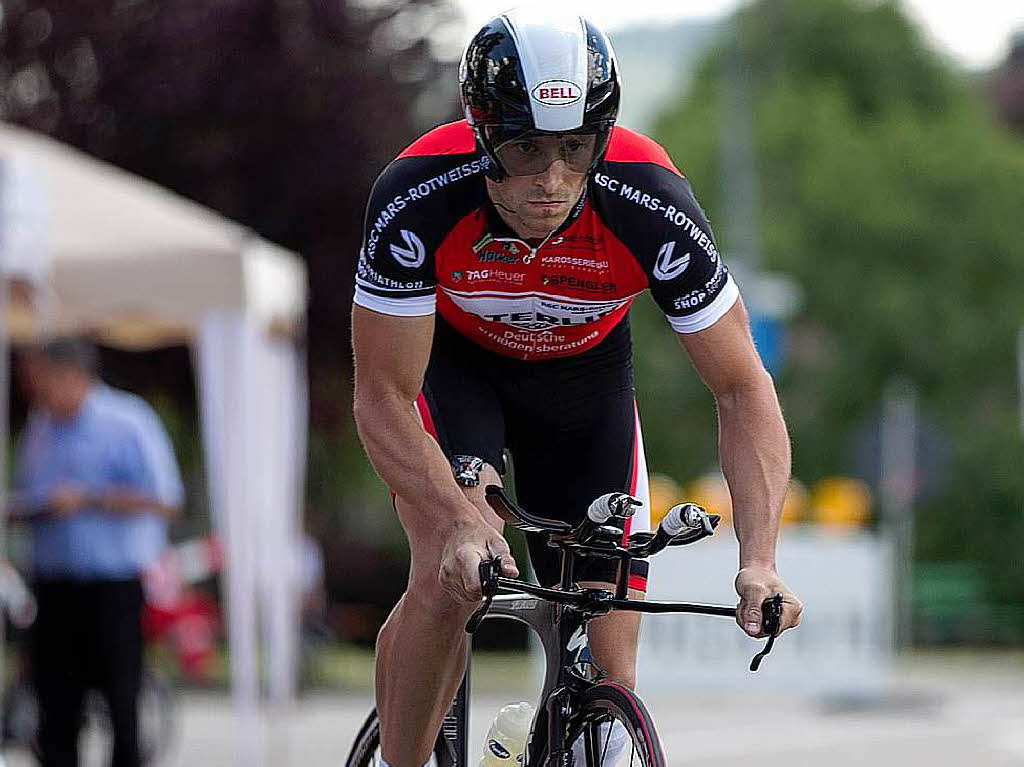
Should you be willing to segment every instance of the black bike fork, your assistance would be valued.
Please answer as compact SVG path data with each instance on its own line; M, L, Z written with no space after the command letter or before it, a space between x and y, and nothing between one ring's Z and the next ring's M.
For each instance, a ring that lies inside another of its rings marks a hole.
M468 746L471 652L467 650L466 668L462 681L450 708L442 721L441 734L448 746L451 758L451 767L468 767ZM440 763L438 767L447 767Z

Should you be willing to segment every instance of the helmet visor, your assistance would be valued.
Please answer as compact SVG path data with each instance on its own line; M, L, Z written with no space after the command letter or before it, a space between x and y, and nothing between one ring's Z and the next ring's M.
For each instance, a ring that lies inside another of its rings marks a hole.
M594 129L560 133L547 133L539 131L527 131L511 136L499 128L488 128L488 137L492 143L494 154L507 173L513 176L528 176L545 172L555 161L562 160L573 172L584 173L589 171L596 157L603 151L609 132Z

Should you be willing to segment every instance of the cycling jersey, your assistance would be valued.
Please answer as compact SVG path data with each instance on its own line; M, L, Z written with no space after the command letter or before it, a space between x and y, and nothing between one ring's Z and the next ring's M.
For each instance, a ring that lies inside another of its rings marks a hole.
M575 355L595 347L625 315L633 297L648 287L675 331L685 333L700 331L714 324L736 302L739 292L721 258L706 219L687 182L660 146L650 139L618 126L613 130L606 156L588 180L582 195L565 222L540 243L530 243L516 235L500 217L488 198L483 173L488 158L478 154L472 132L464 120L438 127L416 141L383 171L370 194L356 279L355 304L381 313L399 316L424 316L437 312L460 333L485 349L526 361Z

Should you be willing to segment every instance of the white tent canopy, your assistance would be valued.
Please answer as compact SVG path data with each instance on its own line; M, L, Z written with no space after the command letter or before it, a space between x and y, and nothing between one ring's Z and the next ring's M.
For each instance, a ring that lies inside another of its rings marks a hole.
M182 342L194 344L212 508L227 554L226 584L233 687L239 719L238 764L261 765L265 749L259 737L258 660L261 635L271 701L287 705L293 692L297 611L292 579L305 460L305 374L295 341L303 322L307 297L305 268L299 256L258 238L250 231L164 189L44 137L8 126L0 126L0 268L6 281L34 286L32 307L13 300L5 313L7 332L17 340L69 332L93 331L105 343L137 349Z
M171 192L43 136L8 126L0 126L0 151L4 160L5 194L5 219L20 218L11 222L21 248L5 253L7 274L36 280L46 278L56 298L55 312L42 311L43 332L86 328L113 334L113 340L144 345L192 338L203 318L211 311L239 311L265 322L299 324L306 309L305 267L297 255L255 237L250 231ZM14 327L15 334L25 332L25 327Z

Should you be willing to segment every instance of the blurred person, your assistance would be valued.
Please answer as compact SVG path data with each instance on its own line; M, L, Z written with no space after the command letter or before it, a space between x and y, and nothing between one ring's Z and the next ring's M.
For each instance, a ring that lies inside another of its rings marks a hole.
M500 484L506 446L514 457L517 499L528 511L577 523L595 497L613 491L645 495L646 473L633 390L628 306L633 296L649 288L718 403L721 462L731 490L740 549L737 620L747 635L762 636L760 603L779 591L785 598L782 629L797 625L802 606L775 571L775 546L790 469L790 445L772 381L753 347L744 306L689 184L662 148L648 138L615 125L621 91L614 52L602 32L580 16L517 9L490 20L471 41L460 65L460 84L466 119L437 128L416 141L382 172L370 194L353 308L356 423L369 457L394 494L396 511L410 542L411 568L407 589L378 636L376 688L384 765L418 767L430 759L436 733L463 674L466 648L465 622L481 598L478 564L500 556L505 577L519 575L497 517L483 499L487 484ZM596 663L617 683L634 686L639 614L614 612L591 623L590 644ZM529 534L531 563L542 585L558 583L557 553ZM581 569L580 585L610 588L617 567L612 560L594 560ZM631 597L641 598L646 587L646 562L634 561L629 583ZM638 511L633 527L646 523Z
M32 580L39 611L30 639L32 674L40 705L40 746L43 767L73 767L78 764L78 734L85 691L95 687L108 702L113 732L112 767L136 767L140 764L137 707L142 669L141 613L144 601L140 573L157 559L165 546L167 521L179 513L184 491L170 441L156 413L140 398L104 385L97 376L97 352L90 343L77 339L57 339L22 355L20 379L32 406L17 449L14 483L17 513L28 521L32 542Z
M319 540L307 529L303 529L296 544L295 557L295 585L299 603L300 632L299 641L299 676L304 686L316 685L316 654L322 645L334 638L328 621L328 605L324 553Z

